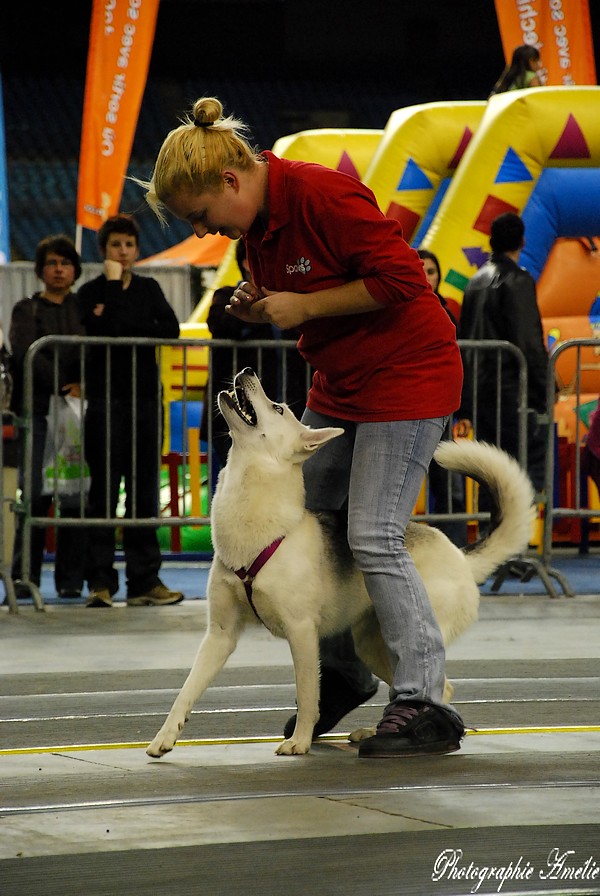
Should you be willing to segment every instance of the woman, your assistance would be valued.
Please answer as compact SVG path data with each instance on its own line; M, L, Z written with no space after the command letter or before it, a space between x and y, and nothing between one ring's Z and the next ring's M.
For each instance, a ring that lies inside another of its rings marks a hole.
M447 472L433 459L429 468L429 485L433 503L433 512L443 514L464 513L466 509L465 498L464 479L460 474ZM417 252L423 263L424 272L430 287L438 297L456 327L460 312L460 306L456 301L444 298L439 291L441 279L441 270L438 257L427 249L418 249ZM466 546L468 539L468 531L467 522L451 520L443 522L439 521L434 524L458 547ZM450 430L446 434L450 438ZM467 435L465 431L460 435Z
M158 155L146 199L162 218L166 209L189 224L200 239L210 232L245 239L253 282L243 281L232 295L230 312L247 322L268 322L282 329L300 328L299 351L315 371L302 421L314 427L339 426L346 431L305 464L308 508L343 512L347 505L349 542L372 599L396 670L388 704L376 735L360 743L360 757L400 756L457 751L464 729L458 714L442 702L445 658L443 641L425 590L404 543L404 535L426 471L449 416L460 403L462 368L452 323L428 285L418 256L404 240L398 223L383 216L371 191L354 178L318 165L277 158L272 152L256 154L245 138L244 124L223 116L219 100L205 97L194 104L193 115L168 135ZM321 643L322 673L320 712L314 735L328 731L349 711L373 695L376 684L368 669L357 659L349 633L345 638Z
M42 337L52 335L84 335L84 329L80 321L76 296L72 289L81 272L80 258L72 241L65 235L48 236L37 245L35 255L35 272L44 286L30 297L18 301L13 308L9 335L13 360L14 386L12 406L18 416L23 414L23 391L24 359L29 346ZM58 386L62 395L80 396L79 348L49 346L36 352L33 369L33 443L31 497L31 512L33 516L47 516L53 496L43 494L42 471L50 398L54 391L55 350L58 366ZM81 530L69 527L57 527L57 538L54 576L57 593L60 597L75 598L80 596L84 580L82 543L84 536ZM23 516L17 518L11 573L17 597L29 597L29 586L22 581ZM39 588L46 533L44 527L31 527L30 581ZM24 488L24 430L19 436L19 488ZM76 516L75 507L61 506L61 516Z
M521 45L514 50L510 64L506 66L497 82L494 86L490 96L512 90L541 86L545 83L543 75L543 67L539 51L535 46Z
M441 295L440 291L441 275L441 270L438 258L435 254L425 249L419 249L417 252L423 263L424 272L427 280L431 288L438 297L440 301L450 316L456 327L460 314L460 304L452 299L448 299Z

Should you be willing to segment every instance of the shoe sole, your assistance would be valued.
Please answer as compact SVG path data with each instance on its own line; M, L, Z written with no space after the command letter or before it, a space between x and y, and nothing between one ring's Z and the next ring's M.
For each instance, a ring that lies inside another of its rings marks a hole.
M393 759L412 758L421 756L438 755L444 755L460 750L460 744L448 745L446 744L442 745L423 746L419 747L416 746L401 750L385 749L378 749L372 752L366 752L360 749L361 745L359 745L358 758L371 759Z
M127 606L158 606L173 605L181 602L184 598L183 595L174 599L157 599L146 597L127 598Z
M93 600L86 603L86 607L93 608L110 608L113 606L112 601L108 602L99 598Z

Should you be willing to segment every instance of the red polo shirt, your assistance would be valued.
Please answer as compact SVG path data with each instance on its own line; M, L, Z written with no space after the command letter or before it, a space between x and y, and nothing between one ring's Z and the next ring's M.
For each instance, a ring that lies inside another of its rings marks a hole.
M382 310L310 320L300 326L299 350L315 370L307 406L315 412L360 422L417 419L449 415L460 406L462 366L453 323L426 281L421 260L403 238L400 225L382 214L371 191L357 179L316 164L285 160L265 151L269 164L269 219L266 232L257 218L247 235L248 259L255 284L270 290L309 293L361 279Z

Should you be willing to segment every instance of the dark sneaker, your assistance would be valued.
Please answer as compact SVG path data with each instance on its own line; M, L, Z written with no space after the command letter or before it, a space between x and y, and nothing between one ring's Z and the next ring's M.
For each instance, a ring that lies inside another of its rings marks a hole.
M81 597L81 590L74 588L60 588L57 595L61 598L75 599Z
M345 678L333 669L323 668L321 673L320 688L320 716L313 730L313 739L333 729L341 720L347 714L367 701L377 693L378 685L374 684L373 688L366 692L359 692L352 688ZM296 723L296 714L286 721L284 728L284 738L288 739L293 733Z
M23 582L19 580L14 580L13 584L15 596L18 600L30 598L32 597L31 591L29 586Z
M389 704L384 711L383 718L377 727L375 735L360 742L358 752L359 758L391 758L417 756L431 754L443 754L459 750L461 740L464 735L464 727L460 721L444 708L436 705L403 702Z
M89 592L85 607L112 607L112 597L108 589L96 589Z
M127 606L154 606L171 605L181 602L184 598L184 594L177 591L171 591L164 584L159 584L149 591L147 594L139 596L131 596L127 598Z

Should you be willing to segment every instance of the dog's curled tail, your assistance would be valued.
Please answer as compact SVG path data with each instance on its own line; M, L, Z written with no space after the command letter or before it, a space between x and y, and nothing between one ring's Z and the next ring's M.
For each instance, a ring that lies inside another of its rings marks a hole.
M529 477L512 457L500 449L487 443L463 439L454 441L442 441L434 453L435 460L446 469L463 473L488 488L492 503L490 528L483 538L465 549L474 579L479 584L483 583L502 563L525 550L528 546L536 511L534 491Z

